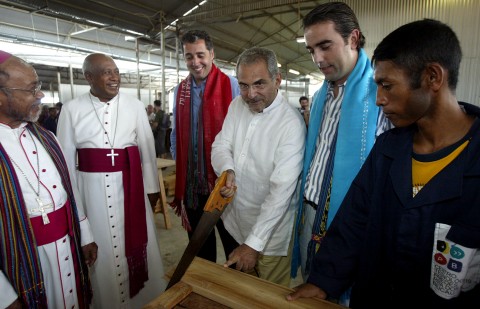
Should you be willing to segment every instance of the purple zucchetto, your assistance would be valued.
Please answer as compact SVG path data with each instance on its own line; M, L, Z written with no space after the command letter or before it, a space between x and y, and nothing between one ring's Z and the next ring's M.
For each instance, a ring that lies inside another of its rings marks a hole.
M5 52L1 50L0 51L0 64L1 64L5 61L12 56L10 53Z

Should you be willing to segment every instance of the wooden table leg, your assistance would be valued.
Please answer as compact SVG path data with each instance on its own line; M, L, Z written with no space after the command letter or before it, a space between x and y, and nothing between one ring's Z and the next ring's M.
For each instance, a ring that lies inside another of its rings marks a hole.
M165 226L166 230L171 228L171 222L168 210L168 206L167 203L165 190L163 178L163 173L161 168L158 168L158 175L160 186L160 197L155 208L155 213L161 212L162 213L164 217Z

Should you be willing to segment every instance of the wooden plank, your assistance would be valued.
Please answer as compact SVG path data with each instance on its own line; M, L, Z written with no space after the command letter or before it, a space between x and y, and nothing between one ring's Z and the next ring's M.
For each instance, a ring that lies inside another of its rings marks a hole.
M155 308L162 309L170 309L174 307L188 296L192 291L192 287L189 285L180 281L162 294L154 300L145 306L144 309L151 309Z
M187 284L192 287L193 292L225 306L237 309L249 309L254 308L258 309L285 308L339 309L344 307L317 298L301 299L291 302L285 299L286 295L294 291L293 289L272 283L261 279L223 266L200 258L196 257L180 282Z
M202 296L193 292L192 292L183 300L176 306L175 305L174 309L230 309L230 307L219 304L219 303Z

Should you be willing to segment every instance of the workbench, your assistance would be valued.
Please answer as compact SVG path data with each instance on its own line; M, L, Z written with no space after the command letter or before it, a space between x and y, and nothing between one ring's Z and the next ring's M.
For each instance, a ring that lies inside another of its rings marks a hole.
M288 301L284 297L295 290L243 273L206 260L199 257L195 257L182 279L177 283L146 305L143 309L166 308L183 308L190 309L213 308L270 309L294 308L339 309L346 308L318 298L304 298L293 301Z

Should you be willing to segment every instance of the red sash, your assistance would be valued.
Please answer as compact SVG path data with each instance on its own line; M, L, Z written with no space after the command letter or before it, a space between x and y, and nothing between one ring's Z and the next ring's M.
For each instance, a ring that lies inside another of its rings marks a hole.
M124 149L113 149L114 153L119 155L114 156L114 166L112 166L112 157L106 155L112 155L111 149L100 149L88 148L78 149L79 170L83 172L101 173L116 172L121 171L124 189L124 207L125 229L125 248L129 271L130 297L136 295L144 286L144 282L148 280L147 260L146 249L148 239L147 235L145 201L141 165L140 154L137 146L132 146Z
M60 239L66 235L72 236L73 234L71 226L67 223L71 222L71 217L70 204L68 200L64 206L57 210L47 214L50 222L49 224L44 224L43 221L42 216L32 217L30 219L34 234L37 246L42 246Z
M68 235L71 241L70 245L73 258L73 263L75 271L75 277L76 281L77 293L82 293L82 288L80 275L80 262L75 252L75 245L73 240L74 234L74 230L70 223L72 222L72 210L69 199L64 205L64 206L52 212L47 214L50 223L44 225L42 217L43 216L31 217L30 220L37 246L42 246L58 240ZM83 300L80 296L78 299L80 308L85 308Z

